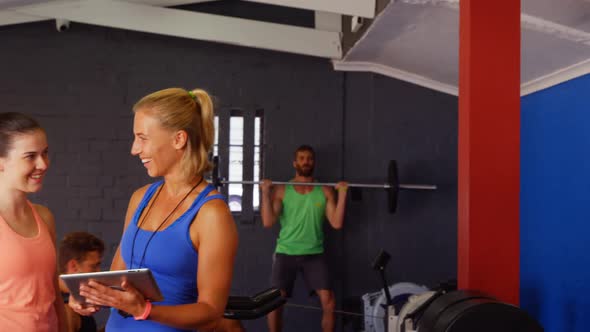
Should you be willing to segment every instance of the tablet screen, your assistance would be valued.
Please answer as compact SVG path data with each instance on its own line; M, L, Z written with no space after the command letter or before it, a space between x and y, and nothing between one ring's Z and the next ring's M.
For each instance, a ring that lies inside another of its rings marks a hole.
M153 302L163 301L163 297L157 284L150 270L146 268L136 269L98 272L71 274L63 274L59 276L65 283L73 297L80 303L86 303L85 298L79 294L79 288L81 284L88 283L88 281L93 280L115 289L121 290L121 283L126 280L143 294L145 298Z

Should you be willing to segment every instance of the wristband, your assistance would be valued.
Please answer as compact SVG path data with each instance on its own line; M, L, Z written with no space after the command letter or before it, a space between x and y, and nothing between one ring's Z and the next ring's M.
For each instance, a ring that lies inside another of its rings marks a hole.
M152 303L148 300L146 300L146 305L143 313L139 316L134 316L134 319L137 320L146 320L150 314L151 312L152 307Z
M342 191L347 191L348 187L341 187L337 189L340 193Z

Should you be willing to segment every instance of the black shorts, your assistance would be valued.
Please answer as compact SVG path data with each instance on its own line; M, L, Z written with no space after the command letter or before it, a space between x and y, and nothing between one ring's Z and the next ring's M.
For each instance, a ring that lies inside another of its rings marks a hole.
M271 282L272 286L286 291L288 297L291 297L295 280L298 272L301 272L310 291L323 290L321 289L330 290L331 288L328 267L324 254L302 255L289 255L278 253L274 253L273 258L272 273Z

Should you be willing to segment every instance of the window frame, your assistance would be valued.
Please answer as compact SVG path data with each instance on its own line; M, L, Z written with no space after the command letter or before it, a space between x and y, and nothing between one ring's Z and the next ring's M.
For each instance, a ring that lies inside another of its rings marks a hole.
M263 178L265 144L264 109L255 107L252 111L233 107L219 110L216 115L218 126L215 128L218 139L216 146L219 159L219 163L218 167L222 178L229 180L230 162L229 158L231 147L240 145L230 144L230 133L231 129L230 125L232 117L243 117L242 144L242 181L254 180L255 170L256 165L255 158L255 150L259 147L258 181ZM253 223L255 217L260 216L260 196L257 207L254 203L255 190L259 190L257 185L242 185L242 194L240 199L241 211L231 211L232 215L243 223ZM260 119L259 138L258 145L255 141L255 122L258 117ZM227 197L229 202L229 185L226 185L221 188L221 192ZM252 188L251 192L248 188Z

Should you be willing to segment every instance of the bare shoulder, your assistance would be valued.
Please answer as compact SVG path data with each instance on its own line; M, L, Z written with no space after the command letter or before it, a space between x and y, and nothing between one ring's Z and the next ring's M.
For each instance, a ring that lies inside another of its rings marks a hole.
M131 197L131 199L140 199L144 196L148 189L152 184L147 184L139 188L134 191Z
M217 224L220 223L226 223L231 222L233 225L233 218L227 204L224 200L220 199L211 199L204 204L200 209L195 219L200 221L196 224L211 223ZM211 193L212 196L216 193Z
M53 240L54 242L56 237L55 232L56 234L55 227L55 219L53 213L46 207L42 205L37 204L33 204L33 207L37 213L46 225Z
M131 196L129 204L130 207L136 207L140 204L139 203L147 191L151 184L147 184L134 191L132 195Z
M50 209L45 206L37 204L33 204L33 207L37 213L41 218L44 221L53 229L55 228L55 219L53 214L50 210Z
M237 241L237 228L235 222L227 204L223 199L212 199L203 204L190 227L191 238L198 251L200 246L204 239L221 239L228 244Z

